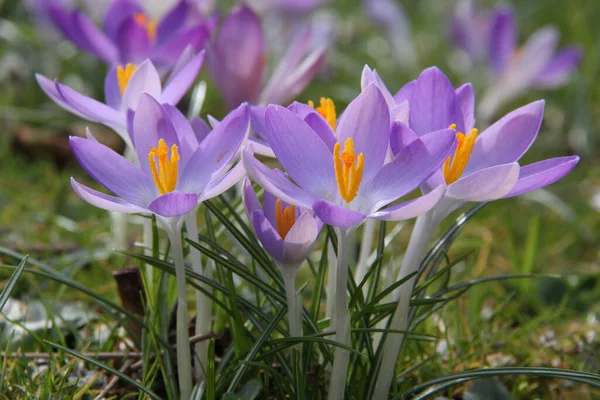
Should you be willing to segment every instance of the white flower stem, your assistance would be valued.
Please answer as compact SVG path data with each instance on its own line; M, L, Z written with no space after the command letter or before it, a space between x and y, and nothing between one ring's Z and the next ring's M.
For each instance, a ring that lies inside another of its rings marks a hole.
M112 240L109 245L111 250L115 249L120 250L126 249L127 247L128 214L125 214L120 212L110 211L111 227L111 236Z
M166 229L171 243L171 249L176 271L176 279L178 291L177 300L176 343L178 375L181 400L190 400L192 389L192 365L188 327L188 316L186 290L186 285L185 266L181 238L179 229L169 225Z
M298 295L295 288L295 280L297 267L285 266L279 269L282 270L287 269L295 271L292 273L284 273L283 276L287 300L288 306L288 317L290 336L293 337L302 337L302 324L300 303Z
M334 311L334 326L336 334L336 341L341 344L350 345L350 322L348 317L347 302L347 292L348 272L350 244L350 230L341 227L338 231L338 248L336 272L335 276L336 285ZM349 360L349 351L340 348L336 348L334 354L334 360L328 395L328 400L344 400L346 378Z
M336 285L335 279L337 266L337 259L332 243L328 241L328 278L326 292L326 318L330 319L330 327L334 328L333 327L334 309L334 296Z
M152 220L148 215L142 216L142 237L144 250L144 254L148 256L152 256L153 242L153 227ZM147 287L147 293L153 293L153 266L147 263L145 264Z
M374 235L376 224L376 220L372 219L367 219L364 224L361 244L358 262L355 272L355 281L358 286L361 283L365 276L368 270L368 260L373 242ZM368 292L368 284L366 284L362 287L365 294Z
M432 215L428 213L421 216L417 219L397 280L400 280L418 270L437 225L433 220ZM383 356L376 383L373 400L383 400L388 399L390 387L395 374L396 363L404 338L404 334L388 334L384 340L382 352ZM393 292L393 298L398 300L397 306L390 325L390 329L406 331L408 327L408 318L413 288L417 277L415 275Z
M195 335L207 333L210 331L211 315L212 304L211 299L198 290L195 291L196 313ZM201 341L196 343L194 348L195 356L194 360L195 364L196 377L200 379L204 378L206 365L208 354L208 341ZM194 242L198 241L198 229L196 212L194 211L189 213L184 217L188 238ZM200 251L196 248L190 245L190 255L192 263L192 270L196 273L203 276L205 275ZM199 284L206 287L202 282Z

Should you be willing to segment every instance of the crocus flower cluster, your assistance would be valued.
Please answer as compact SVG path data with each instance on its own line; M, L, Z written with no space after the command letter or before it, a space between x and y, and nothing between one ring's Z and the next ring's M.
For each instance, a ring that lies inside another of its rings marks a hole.
M205 43L210 37L218 21L214 18L204 19L189 1L181 0L159 20L152 17L148 11L136 0L114 0L105 12L102 31L97 28L90 18L77 9L71 10L59 5L49 6L50 14L54 22L64 35L81 49L96 56L109 65L133 63L138 64L147 59L151 60L159 67L171 68L185 49L190 45L196 53L203 49Z
M492 117L497 109L505 103L523 94L531 87L549 88L563 85L582 60L582 52L577 46L569 46L557 52L559 33L554 27L545 27L535 31L521 47L517 46L518 34L514 10L507 4L498 5L492 11L476 9L475 3L469 0L458 3L452 25L451 35L458 47L476 63L485 62L489 65L490 85L479 110L486 119Z

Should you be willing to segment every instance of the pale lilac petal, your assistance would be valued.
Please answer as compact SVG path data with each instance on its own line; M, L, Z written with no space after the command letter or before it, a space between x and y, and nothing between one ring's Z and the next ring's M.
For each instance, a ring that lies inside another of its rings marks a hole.
M202 51L197 55L184 67L174 76L172 76L162 93L161 98L161 102L176 105L190 88L194 82L202 66L206 52Z
M190 11L191 6L187 0L180 0L160 21L157 28L157 40L159 44L171 38L176 33L185 26L186 21Z
M527 151L534 141L542 122L544 107L544 100L531 103L509 113L480 134L476 142L469 162L464 172L466 174L495 165L511 163L520 159Z
M186 29L182 30L164 43L156 47L151 54L151 58L159 64L169 66L174 65L188 47L191 46L195 52L201 52L210 38L211 32L212 32L207 23L204 24Z
M94 206L105 210L126 213L143 213L148 211L146 209L135 205L119 198L102 193L81 184L71 178L71 185L76 193L81 199Z
M117 77L116 66L113 65L108 72L105 78L104 89L105 97L105 101L108 106L116 110L121 110L122 98L119 86Z
M186 117L174 106L170 104L162 104L163 109L167 114L174 128L179 141L179 152L181 159L179 166L180 169L183 170L187 161L191 156L199 145L195 133Z
M236 184L242 179L246 176L246 171L244 165L240 162L220 177L209 184L203 192L200 197L199 201L203 201L217 196L223 193L228 190Z
M365 90L369 84L373 83L378 87L386 102L386 103L390 109L396 105L396 101L379 75L376 71L371 69L368 65L365 65L361 77L361 90Z
M390 221L397 221L410 219L426 213L436 206L444 195L445 191L445 185L437 187L428 193L415 199L404 202L387 208L383 210L369 215L368 218Z
M145 174L130 162L106 146L93 140L86 139L78 137L70 137L70 144L74 154L78 161L88 174L107 189L131 203L140 207L146 207L156 196L157 190L150 176Z
M198 196L194 194L185 193L174 191L165 194L157 198L149 204L148 209L155 214L165 217L183 216L193 210L197 204Z
M469 131L474 128L475 124L475 96L473 87L471 83L467 83L457 88L455 92L458 103L463 117L465 133L471 132Z
M394 96L394 98L397 104L404 103L402 102L409 101L410 104L410 101L411 97L414 90L416 86L416 80L413 80L404 85Z
M73 15L73 24L82 36L86 40L88 49L104 61L110 64L115 63L119 61L119 53L117 48L109 38L95 26L91 20L81 13L76 10Z
M263 207L264 213L266 217L270 222L274 226L276 226L276 204L277 200L280 200L282 204L282 208L289 207L289 204L279 199L268 191L264 191L263 198ZM282 178L287 179L281 171L277 169L273 171L282 177Z
M259 210L263 211L263 207L262 207L255 191L249 179L245 177L243 187L243 201L246 212L249 218L252 218L254 211Z
M249 135L248 140L248 144L252 144L253 147L256 154L272 158L276 158L276 157L271 148L266 141L260 139Z
M208 123L202 119L197 117L191 121L191 125L195 135L198 143L200 143L205 140L208 135L212 130Z
M338 193L334 170L332 153L314 131L297 115L291 111L281 106L269 106L266 113L266 125L269 145L286 171L298 185L315 197L326 199L330 198L337 199Z
M536 85L543 87L553 87L562 85L566 83L574 69L578 67L583 57L583 51L577 47L568 47L557 54L541 72L536 78L535 81Z
M87 40L83 36L79 29L79 27L74 25L74 12L70 12L61 7L52 5L48 7L49 15L54 23L63 34L77 46L83 50L91 53Z
M125 63L139 64L140 63L149 57L152 46L151 40L145 27L137 22L132 15L128 20L123 21L117 33L117 43L119 43L120 49L120 59Z
M497 8L492 19L490 31L489 43L491 66L496 74L501 74L513 55L516 47L517 35L517 29L513 9L509 6L504 5Z
M319 137L327 147L331 153L333 149L337 141L335 134L328 123L321 115L317 113L307 115L304 119L307 125L311 127L312 129Z
M288 232L283 242L282 263L290 265L296 265L301 263L307 258L315 243L315 241L319 233L319 227L314 217L307 211L306 211L300 215L300 216Z
M104 124L110 126L120 126L124 124L122 116L119 112L104 104L98 101L83 95L68 87L59 82L55 82L56 89L63 102L67 104L69 108L75 110L77 114L86 119Z
M253 131L261 138L266 140L267 137L266 132L265 119L266 107L250 106L251 122L251 126Z
M414 141L418 139L418 135L414 131L404 124L399 122L394 122L392 125L390 137L390 146L393 154L395 155L398 153Z
M479 202L495 200L504 196L510 192L514 187L519 177L519 164L515 162L509 164L497 165L477 171L469 175L464 176L457 181L448 186L446 196L466 201L474 201Z
M179 180L178 185L179 190L186 192L197 193L201 193L207 185L223 171L238 152L249 130L249 113L247 105L242 105L227 115L225 119L217 126L200 145L191 156L184 168Z
M148 59L142 63L132 75L127 85L123 95L123 109L136 111L141 97L142 93L146 93L158 100L161 98L161 82L159 74L153 64Z
M370 182L359 190L359 196L365 199L362 203L368 209L367 213L373 212L386 205L411 192L436 171L440 169L444 162L455 148L456 142L454 131L447 129L430 133L412 142L397 153L393 161L385 165Z
M250 218L257 237L267 252L276 260L281 261L281 257L283 252L283 241L277 231L265 217L261 210L256 210Z
M113 0L105 14L104 19L104 30L109 38L117 42L117 33L121 24L136 13L143 13L144 9L134 0Z
M363 181L368 182L375 176L383 164L386 156L390 135L390 123L389 110L382 94L376 85L370 83L348 106L340 119L337 131L339 140L343 149L346 139L353 138L356 154L364 153L364 164Z
M513 188L504 198L513 197L547 186L557 181L569 173L576 166L579 161L579 156L569 156L549 159L525 166L520 168L519 178L516 184Z
M417 80L410 101L410 126L419 136L442 129L447 129L450 125L456 124L458 131L464 131L464 124L460 107L458 103L454 89L448 78L437 67L431 67L422 72Z
M242 153L242 160L249 177L265 190L271 193L278 198L290 204L307 208L311 208L314 198L310 194L294 184L288 179L281 176L261 163L253 156L251 148L246 148Z
M143 171L150 175L152 174L148 160L148 156L151 149L157 147L160 139L164 140L169 148L173 145L179 146L179 140L172 122L163 107L150 95L143 93L140 98L138 107L133 118L133 134L135 147L140 165Z
M366 219L366 215L356 211L353 211L343 206L335 204L322 200L316 200L313 204L313 210L318 218L328 225L341 228L348 228L357 226Z
M390 111L391 120L393 121L402 123L407 125L409 124L410 108L409 102L406 100L396 105L391 108Z
M266 56L266 44L259 17L254 12L251 8L245 5L241 5L234 8L226 18L215 42L208 48L208 69L224 97L229 107L234 108L244 101L252 103L257 102L261 87Z

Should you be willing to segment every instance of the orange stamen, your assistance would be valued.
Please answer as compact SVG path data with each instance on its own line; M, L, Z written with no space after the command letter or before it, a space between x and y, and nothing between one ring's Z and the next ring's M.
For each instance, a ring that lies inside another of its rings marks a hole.
M133 64L129 63L124 67L120 65L116 67L117 79L118 85L122 97L124 94L127 86L132 76L138 67Z
M293 205L282 209L281 199L276 199L276 220L277 230L281 238L284 239L287 235L295 222L296 211L296 207Z
M362 180L364 165L364 153L356 155L354 151L354 142L352 138L348 138L345 142L343 151L340 155L341 145L339 142L335 144L333 153L334 161L335 175L338 186L339 193L346 202L350 203L356 196Z
M177 145L171 145L171 152L169 158L169 148L164 140L160 138L157 148L152 147L148 155L148 159L155 184L161 195L174 191L176 187L178 176L178 165L180 158Z
M309 101L307 104L311 107L315 109L329 124L334 132L336 131L337 123L337 118L335 106L334 102L330 98L320 97L320 106L315 108L315 105L313 101Z
M447 158L443 166L443 172L445 180L448 185L453 183L459 179L466 167L471 156L478 133L478 129L472 129L469 135L465 135L461 132L456 133L456 137L458 141L457 147L453 156ZM448 129L456 129L456 125L452 124Z
M151 43L153 43L156 41L157 31L157 22L155 19L151 19L144 13L135 13L133 19L134 17L135 22L146 29L149 38Z

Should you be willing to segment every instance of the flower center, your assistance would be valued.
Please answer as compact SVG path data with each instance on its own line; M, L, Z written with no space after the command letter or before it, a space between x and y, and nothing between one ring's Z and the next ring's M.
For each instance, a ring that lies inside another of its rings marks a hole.
M180 158L177 145L172 145L170 151L170 158L169 155L169 148L164 140L160 138L157 148L152 147L147 157L155 184L161 195L174 191L176 186L178 175L178 165Z
M330 98L320 97L320 106L315 108L315 105L313 101L309 101L307 104L311 107L315 109L329 124L334 132L336 131L337 121L336 111L334 102Z
M127 86L133 74L137 69L136 65L129 63L124 67L119 64L116 69L118 85L120 90L121 96L123 96Z
M145 28L151 43L155 43L157 32L157 22L155 19L151 19L144 13L136 13L133 17L136 23L144 28Z
M472 152L478 133L478 129L472 129L469 135L466 135L461 132L456 133L456 137L458 141L457 147L453 156L447 158L443 166L443 173L447 184L451 184L458 180L466 167L471 156ZM452 124L448 129L456 129L456 124Z
M296 211L296 207L292 205L288 207L282 208L281 200L277 198L276 203L276 220L277 230L281 238L285 240L285 238L295 222Z
M354 142L352 138L347 138L344 144L344 149L340 155L341 145L339 142L335 144L333 153L334 161L335 175L338 185L339 193L346 202L350 203L356 196L362 179L364 166L364 156L361 152L358 156L354 152Z

